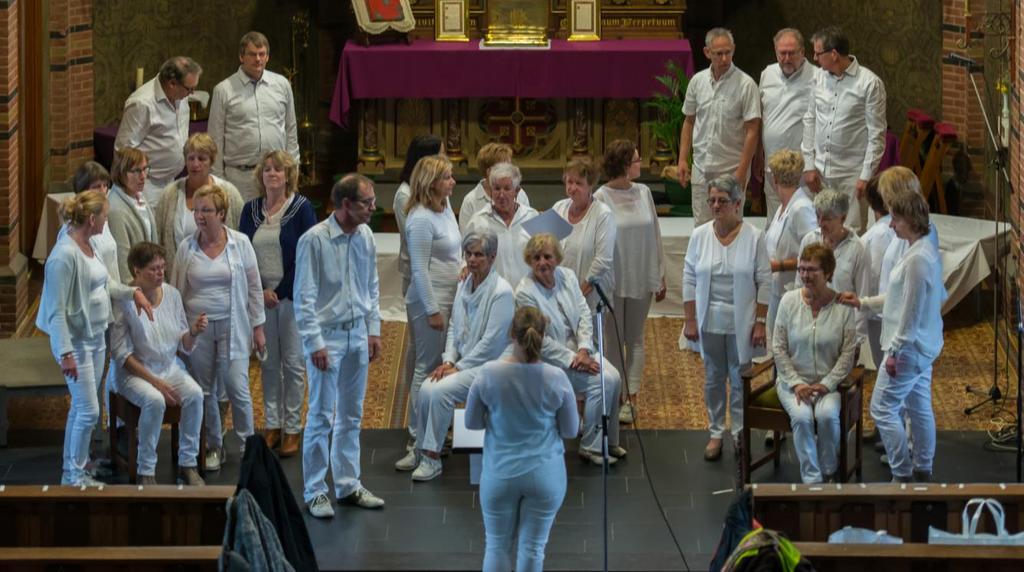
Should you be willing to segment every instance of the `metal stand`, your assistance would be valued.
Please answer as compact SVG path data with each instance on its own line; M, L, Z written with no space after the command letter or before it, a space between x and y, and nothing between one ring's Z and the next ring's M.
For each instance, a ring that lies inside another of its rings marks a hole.
M603 314L605 310L605 305L603 301L599 301L596 308L597 350L596 354L599 360L599 373L601 389L601 399L602 413L601 418L602 466L602 481L603 503L602 523L603 539L603 571L608 572L608 479L610 456L608 431L609 417L609 410L606 398L606 387L604 361Z
M993 360L993 375L992 384L987 391L978 390L968 385L964 388L968 394L987 396L982 401L964 409L964 414L969 415L987 403L995 404L1004 397L998 383L998 347L1001 281L1004 277L1004 273L1000 271L999 259L1001 251L999 227L1003 208L1002 201L1002 188L997 188L994 218L995 230L995 245L997 277L994 281L993 315L994 335ZM968 63L966 71L972 85L996 157L993 164L1008 189L1012 189L1012 185L1006 170L1006 151L999 144L973 73L973 61L960 57L959 59Z

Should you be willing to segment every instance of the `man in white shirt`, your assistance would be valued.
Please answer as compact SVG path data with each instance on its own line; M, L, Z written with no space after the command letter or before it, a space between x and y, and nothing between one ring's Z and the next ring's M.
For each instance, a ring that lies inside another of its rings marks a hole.
M145 182L144 197L149 204L157 205L163 190L185 167L184 146L189 134L189 106L182 101L195 91L202 71L200 65L189 57L177 56L169 59L162 64L157 76L137 89L126 99L122 117L115 140L115 149L137 148L147 155L150 170Z
M777 62L766 67L760 76L759 87L762 110L762 141L766 160L778 151L786 149L800 151L803 133L803 119L809 99L815 67L807 62L804 55L804 38L798 29L786 27L775 34L774 47ZM768 217L771 218L781 202L765 160L764 188Z
M257 198L259 191L252 173L265 153L281 149L292 155L298 165L300 158L292 86L284 76L265 69L269 58L269 42L263 33L252 31L245 34L239 42L239 59L241 64L237 72L216 85L211 97L208 131L220 150L211 171L234 184L246 201Z
M683 107L685 118L681 132L678 166L680 184L690 183L695 227L711 219L711 212L706 202L708 197L707 183L721 175L733 174L745 189L748 178L751 161L757 146L761 114L757 86L749 76L733 65L735 45L731 32L724 28L714 28L706 34L704 54L711 62L710 67L695 74L688 85ZM691 149L693 153L692 174L689 160Z
M373 233L366 224L375 207L375 196L372 182L361 174L347 174L334 185L331 196L335 209L330 216L307 231L298 241L294 292L295 316L306 359L306 367L309 379L309 404L303 444L304 499L311 514L318 518L334 517L326 480L329 464L333 475L333 488L339 502L366 508L382 508L385 502L363 487L360 481L360 428L369 364L381 354L378 271Z
M815 59L819 66L812 80L811 99L804 116L802 149L805 159L805 182L815 193L825 186L851 195L851 207L847 224L859 233L864 230L868 221L865 194L867 183L878 168L885 150L886 110L886 96L884 84L879 77L862 65L849 52L849 40L839 28L832 26L816 32L812 38Z

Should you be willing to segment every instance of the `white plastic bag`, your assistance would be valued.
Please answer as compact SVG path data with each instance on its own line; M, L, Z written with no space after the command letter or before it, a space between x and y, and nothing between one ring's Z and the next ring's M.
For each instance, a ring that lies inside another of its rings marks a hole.
M832 533L828 539L828 543L833 544L903 544L903 539L898 537L888 535L886 530L873 531L868 529L846 526L845 527Z
M975 498L968 501L962 514L962 532L958 534L941 530L934 527L929 527L929 544L958 545L985 545L1024 546L1024 532L1010 535L1006 530L1004 510L1000 503L994 499ZM996 534L984 533L976 533L979 521L986 509L993 519L996 529ZM975 507L972 515L968 516L972 507Z

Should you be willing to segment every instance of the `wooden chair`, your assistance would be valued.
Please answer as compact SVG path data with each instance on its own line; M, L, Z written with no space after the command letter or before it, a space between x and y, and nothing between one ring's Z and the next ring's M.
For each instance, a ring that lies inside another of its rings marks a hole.
M122 395L112 391L109 394L109 426L110 456L114 469L127 471L130 483L137 483L138 425L142 410ZM181 415L181 406L167 404L162 424L171 424L172 465L175 475L178 470L179 426ZM205 477L205 460L206 452L205 429L201 426L199 438L199 451L197 457L197 467L201 476ZM128 431L128 458L123 457L118 449L120 431ZM117 422L119 418L125 423L119 428Z
M928 200L933 192L937 193L937 199L941 214L949 214L945 197L942 178L942 165L946 153L956 145L958 138L955 126L947 123L936 123L934 127L935 136L933 137L930 149L920 174L920 183L924 197Z
M771 461L776 468L781 464L781 434L791 431L791 420L778 399L774 374L769 381L755 388L753 381L775 367L772 359L751 368L743 373L743 396L744 424L741 435L741 471L744 484L750 484L752 471ZM840 439L838 476L839 482L847 482L855 474L858 481L862 480L862 447L863 429L862 410L864 369L858 366L837 388L841 398L840 419ZM758 459L753 459L751 429L772 430L774 439L771 449ZM854 430L852 450L854 459L852 463L848 459L851 453L850 430Z
M907 114L907 119L903 133L900 140L900 156L902 165L912 170L915 174L920 175L923 166L922 155L928 147L928 139L932 136L935 120L921 109L908 109Z

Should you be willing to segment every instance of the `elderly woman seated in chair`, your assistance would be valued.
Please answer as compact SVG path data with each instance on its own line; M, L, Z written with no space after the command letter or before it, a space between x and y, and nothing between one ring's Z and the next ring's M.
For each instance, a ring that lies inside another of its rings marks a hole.
M835 255L826 245L816 243L805 246L799 258L797 269L804 286L787 292L781 300L773 334L773 352L777 370L778 398L791 420L796 453L800 463L801 478L804 483L815 483L833 479L837 470L840 439L840 418L841 400L836 388L848 375L855 364L860 338L857 333L856 312L849 307L838 303L838 294L827 286L836 268Z

